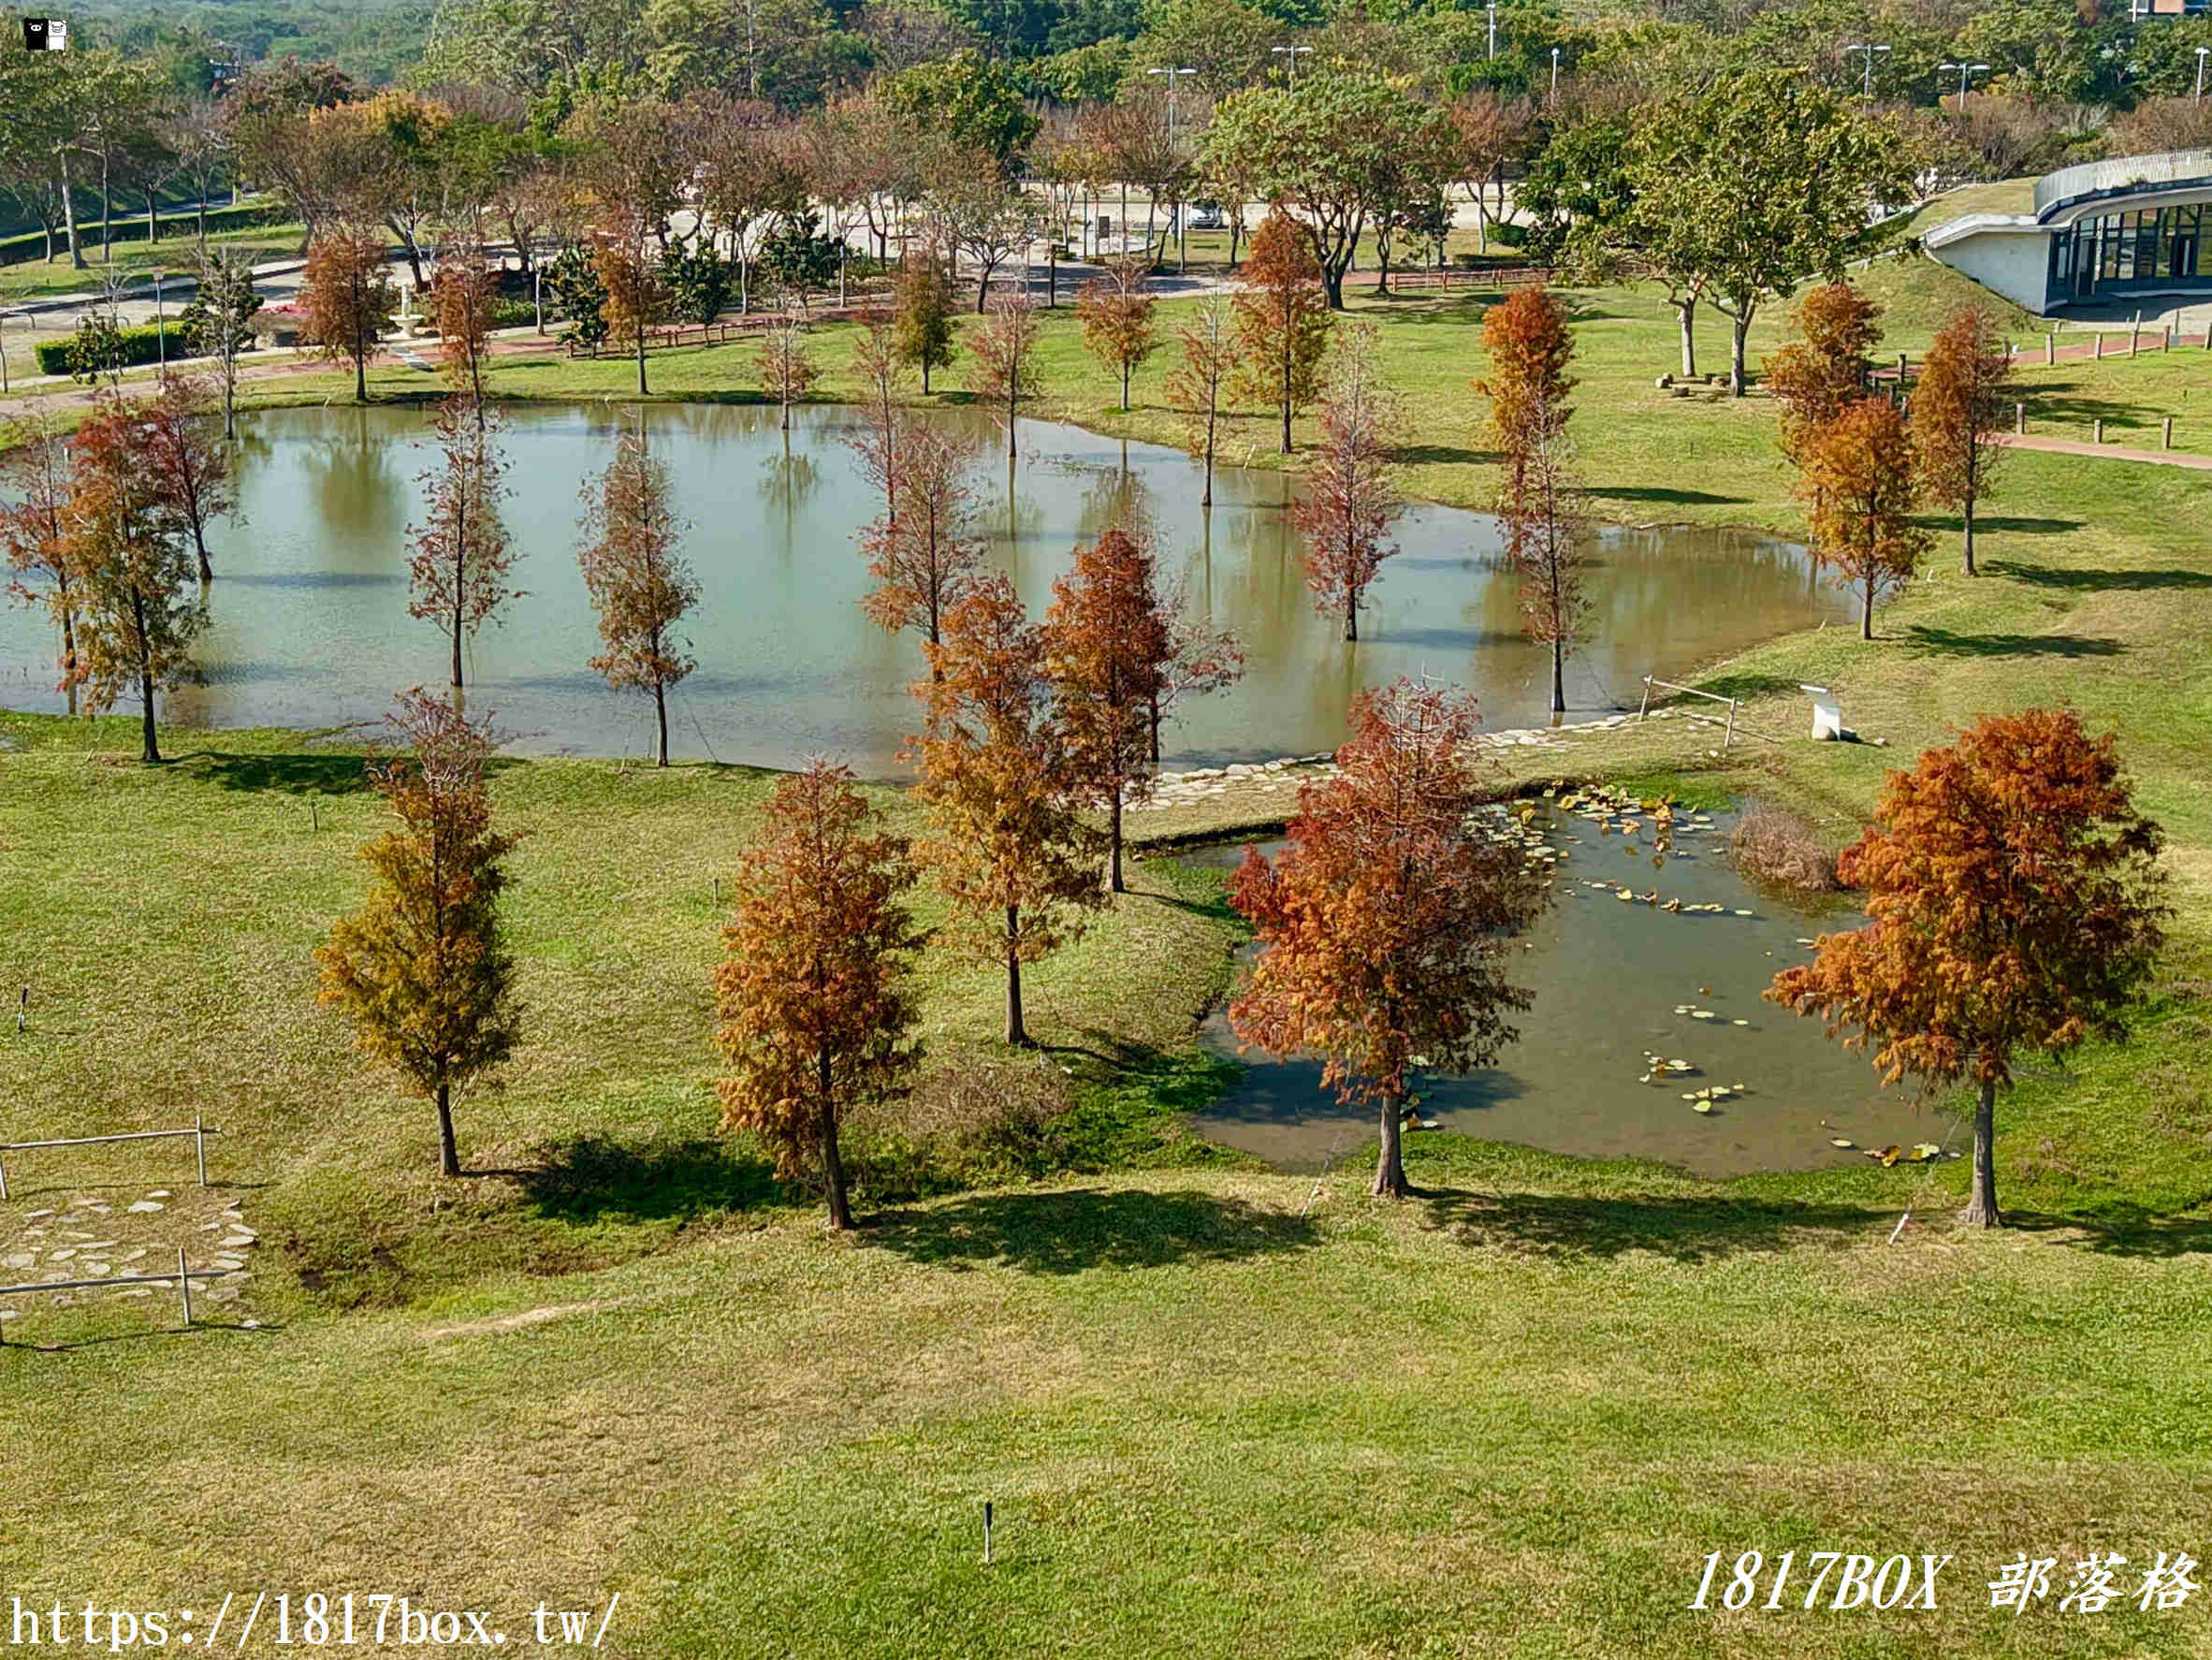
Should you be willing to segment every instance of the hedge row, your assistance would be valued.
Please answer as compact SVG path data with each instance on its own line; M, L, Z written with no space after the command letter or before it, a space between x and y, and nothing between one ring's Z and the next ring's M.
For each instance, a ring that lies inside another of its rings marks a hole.
M210 232L257 229L289 223L288 215L283 206L266 203L211 209L207 215ZM0 240L0 266L44 259L45 244L42 233L35 232ZM186 211L163 215L164 243L191 243L196 240L197 214ZM145 242L148 226L142 213L131 218L117 218L110 223L109 239L114 243ZM80 220L79 241L89 259L99 245L99 222ZM65 233L56 231L57 265L66 258Z
M163 356L160 342L165 328L151 324L124 328L119 331L124 367L132 367L157 362ZM65 374L71 371L69 357L76 337L72 335L38 342L34 350L41 371L50 374ZM167 358L173 361L192 355L178 323L167 323Z

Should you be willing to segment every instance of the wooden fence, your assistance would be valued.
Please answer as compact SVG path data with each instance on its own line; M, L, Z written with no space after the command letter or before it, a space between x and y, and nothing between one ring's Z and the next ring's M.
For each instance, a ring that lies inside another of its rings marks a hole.
M196 1124L189 1129L128 1132L89 1137L53 1139L0 1144L0 1202L9 1198L4 1156L9 1153L61 1147L189 1137L195 1140L199 1187L208 1187L206 1138L220 1134L215 1127L208 1126L196 1115Z

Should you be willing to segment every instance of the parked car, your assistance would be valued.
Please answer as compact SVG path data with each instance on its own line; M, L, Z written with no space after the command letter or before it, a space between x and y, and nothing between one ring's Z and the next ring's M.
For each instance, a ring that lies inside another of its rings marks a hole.
M1188 228L1205 230L1225 228L1226 221L1221 205L1215 202L1201 201L1192 204Z

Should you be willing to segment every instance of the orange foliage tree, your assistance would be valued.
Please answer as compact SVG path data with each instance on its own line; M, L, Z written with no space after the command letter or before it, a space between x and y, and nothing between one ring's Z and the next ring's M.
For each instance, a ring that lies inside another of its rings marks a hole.
M1508 473L1518 472L1537 437L1561 433L1573 411L1568 396L1577 383L1565 371L1576 349L1565 303L1541 284L1517 289L1483 314L1482 340L1488 360L1488 373L1475 387L1491 400L1492 435Z
M8 596L17 604L44 607L58 627L61 643L59 689L65 693L69 714L78 714L78 670L76 629L80 604L67 556L64 517L70 491L69 441L36 408L32 414L0 430L0 557L9 573Z
M1149 797L1153 780L1146 764L1153 710L1163 691L1176 643L1155 583L1155 559L1143 542L1125 530L1113 529L1075 551L1073 570L1055 582L1054 600L1043 624L1054 706L1076 798L1106 810L1109 822L1107 887L1113 894L1127 891L1122 868L1124 805Z
M1927 493L1938 502L1961 511L1964 573L1974 575L1975 512L2005 452L1996 440L2004 421L2004 397L2013 373L2010 351L1991 312L1981 304L1968 304L1954 313L1930 347L1912 397L1911 421Z
M1586 612L1582 585L1587 519L1581 509L1582 490L1574 467L1572 441L1546 417L1539 402L1520 467L1507 470L1497 504L1508 556L1521 578L1520 604L1530 638L1550 647L1551 662L1551 709L1554 714L1564 712L1564 663L1579 634Z
M910 1039L918 1012L907 986L911 959L923 941L901 897L916 879L903 841L873 832L875 817L847 769L818 759L804 771L779 779L764 811L763 824L742 854L734 923L723 930L724 958L714 974L719 1017L716 1038L730 1069L719 1084L725 1128L752 1130L772 1149L782 1179L801 1179L819 1170L834 1230L852 1226L838 1135L840 1116L851 1107L902 1094L918 1060Z
M658 728L658 765L669 765L666 692L691 673L697 663L673 632L699 597L699 585L676 547L680 530L672 513L666 466L649 454L642 430L630 430L618 437L616 454L599 480L585 487L587 543L579 557L584 580L598 617L604 651L589 663L616 690L635 689L653 696Z
M1812 557L1861 599L1862 638L1872 640L1872 618L1877 600L1910 581L1928 545L1928 535L1912 521L1919 498L1916 459L1904 417L1885 400L1862 399L1849 404L1805 441L1798 493L1807 502L1812 528Z
M781 430L789 431L792 404L805 398L819 376L819 369L807 343L805 327L799 319L786 316L774 320L765 330L755 357L764 394L779 404Z
M456 394L442 402L436 426L443 463L424 475L429 512L428 525L413 533L415 549L410 559L410 616L440 623L451 639L451 686L463 686L463 641L494 617L502 604L521 594L505 587L513 559L500 511L502 465L491 444L498 423L465 394Z
M1236 384L1244 395L1280 412L1280 453L1291 454L1293 415L1315 399L1320 387L1320 368L1329 345L1332 320L1321 271L1305 230L1279 208L1272 211L1254 235L1232 302L1238 367Z
M972 365L968 379L968 389L981 400L1004 405L1009 461L1017 454L1015 421L1021 400L1037 397L1042 383L1033 357L1040 334L1035 304L1026 294L1012 294L992 300L984 321L972 330L968 338Z
M484 406L484 378L499 277L479 244L465 243L443 255L432 282L432 315L440 336L441 369L449 386L474 399L480 411Z
M1358 641L1359 604L1383 561L1397 551L1387 536L1404 505L1390 478L1386 459L1397 442L1402 422L1396 398L1381 383L1375 361L1375 329L1373 324L1346 325L1321 404L1320 441L1308 473L1307 489L1293 505L1293 519L1305 544L1305 575L1317 604L1325 612L1342 612L1346 641Z
M201 582L213 577L205 540L207 524L236 507L229 455L216 435L213 394L203 381L167 371L160 375L157 396L142 407L145 460L154 473L160 489L181 524L192 533Z
M965 478L966 462L955 438L940 428L916 425L900 430L893 510L879 517L863 531L862 546L878 587L864 598L863 607L871 619L890 632L919 625L930 647L940 645L945 614L972 586L982 559L982 540L972 530L972 498ZM932 677L939 671L933 657Z
M1962 1219L1970 1226L2000 1227L1993 1158L1995 1095L2011 1085L2016 1052L2065 1053L2090 1038L2123 1036L2121 1014L2147 981L2162 944L2165 916L2160 828L2136 810L2111 736L2091 739L2071 710L2030 710L2015 716L1985 716L1950 746L1927 750L1911 771L1887 774L1872 826L1839 861L1841 881L1867 892L1868 925L1855 931L1821 936L1814 961L1779 973L1766 996L1801 1014L1819 1014L1851 1048L1871 1044L1885 1084L1913 1074L1926 1089L1968 1080L1977 1087L1972 1196Z
M90 712L112 707L127 686L139 694L143 761L160 762L154 714L156 691L183 681L192 672L191 648L207 618L198 601L178 517L148 461L144 423L138 412L103 394L73 437L70 490L62 513L62 546L78 608L75 675Z
M1199 302L1177 335L1182 354L1178 367L1169 375L1168 397L1184 416L1185 448L1203 464L1202 506L1211 506L1218 425L1237 360L1232 313L1229 304L1216 295Z
M1082 823L1069 797L1070 779L1061 733L1050 716L1041 633L1027 622L1011 582L995 574L961 598L947 614L942 645L928 649L935 678L914 689L926 704L925 728L907 748L923 774L914 790L933 832L914 849L956 913L955 940L972 955L1005 969L1005 1041L1027 1046L1021 971L1081 932L1083 910L1101 903L1093 835Z
M392 722L407 753L371 762L370 777L400 824L360 850L375 882L360 911L333 925L328 941L313 954L322 969L319 1001L343 1010L355 1023L358 1047L396 1069L407 1092L436 1103L442 1174L460 1175L452 1113L452 1092L494 1070L509 1057L521 1033L512 959L502 938L497 903L511 881L502 862L518 837L494 829L485 769L492 746L486 729L419 688L401 694Z
M1409 1193L1401 1153L1400 1128L1417 1068L1458 1073L1487 1063L1517 1034L1508 1017L1529 1007L1528 995L1508 983L1506 968L1511 937L1531 916L1541 894L1514 844L1468 828L1469 807L1485 781L1472 747L1478 722L1470 693L1402 679L1390 688L1361 692L1352 705L1353 737L1338 751L1339 774L1302 786L1286 848L1271 861L1251 847L1230 883L1231 904L1253 922L1262 951L1229 1016L1240 1041L1280 1056L1310 1052L1325 1060L1322 1081L1344 1104L1378 1107L1381 1144L1373 1191L1394 1198Z
M385 247L380 236L365 229L341 228L316 236L309 251L300 291L306 335L327 357L350 359L356 370L357 401L367 401L365 366L382 332L392 326L398 301L385 263Z
M1076 307L1085 346L1099 362L1119 378L1121 411L1128 411L1131 375L1157 349L1157 298L1149 292L1149 261L1126 255L1106 261L1106 274L1081 285Z
M1868 396L1872 350L1880 342L1881 306L1855 284L1842 280L1809 288L1793 310L1799 339L1766 359L1765 382L1783 404L1781 429L1783 452L1800 463L1812 440L1849 405Z

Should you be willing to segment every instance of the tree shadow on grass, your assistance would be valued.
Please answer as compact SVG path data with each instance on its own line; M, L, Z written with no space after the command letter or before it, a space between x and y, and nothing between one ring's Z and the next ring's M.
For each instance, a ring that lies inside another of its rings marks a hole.
M2072 634L1967 633L1923 625L1914 625L1906 630L1906 644L1945 655L1964 657L2058 657L2073 659L2118 656L2127 650L2123 642L2110 637Z
M2099 1205L2087 1215L2057 1216L2002 1209L2007 1226L2030 1233L2076 1233L2086 1247L2102 1254L2150 1260L2212 1255L2212 1216L2161 1214L2132 1202L2117 1201Z
M178 766L228 790L338 795L366 791L370 786L364 757L360 752L251 754L201 751L179 758Z
M1417 444L1401 445L1391 452L1391 460L1401 465L1494 462L1502 459L1496 451L1439 444Z
M1841 1248L1861 1243L1870 1232L1892 1226L1895 1215L1854 1206L1708 1198L1634 1199L1478 1194L1454 1190L1431 1190L1416 1196L1427 1207L1429 1226L1449 1233L1460 1243L1539 1256L1605 1259L1640 1250L1681 1263L1697 1263L1739 1255L1787 1251L1813 1244Z
M1748 502L1750 498L1714 494L1705 491L1661 487L1607 487L1593 493L1606 499L1685 504L1734 505Z
M2036 517L2001 515L1978 517L1976 522L1977 532L1996 531L2033 534L2054 534L2070 533L2083 528L2083 521L2050 517ZM1962 521L1957 515L1938 517L1934 521L1949 529L1958 529Z
M768 1161L745 1148L714 1139L668 1140L633 1146L599 1137L583 1137L548 1146L541 1162L530 1168L475 1172L510 1178L540 1215L570 1223L682 1219L756 1207L785 1198Z
M1082 1189L978 1195L926 1208L886 1211L866 1223L862 1242L921 1263L964 1271L997 1264L1037 1274L1071 1274L1096 1268L1142 1269L1193 1263L1235 1261L1302 1249L1317 1242L1313 1229L1303 1218L1205 1192Z
M2058 569L2003 561L1988 561L1981 568L1988 574L2005 576L2037 587L2072 592L2119 591L2152 591L2212 588L2212 572L2180 569L2118 571L2104 569Z
M1715 695L1748 701L1769 696L1797 694L1801 689L1801 683L1790 676L1746 672L1709 677L1698 681L1699 688Z

